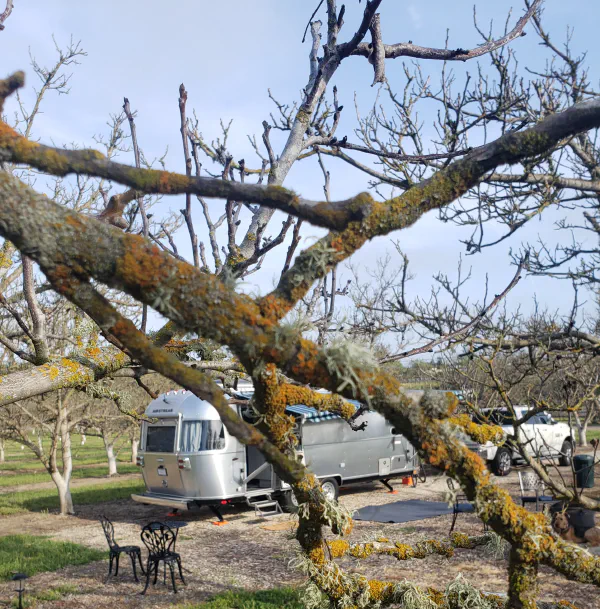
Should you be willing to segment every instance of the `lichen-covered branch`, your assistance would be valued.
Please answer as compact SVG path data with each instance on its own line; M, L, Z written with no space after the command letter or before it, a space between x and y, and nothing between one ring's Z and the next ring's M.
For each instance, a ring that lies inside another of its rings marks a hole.
M370 205L370 213L360 222L351 222L346 229L338 233L331 233L298 256L294 265L282 278L276 290L264 298L265 306L272 306L273 300L278 303L283 314L287 313L295 303L304 296L314 281L323 276L332 268L349 257L370 239L413 225L426 212L444 207L474 187L486 173L500 165L518 163L524 159L548 152L561 141L581 131L585 131L600 125L600 99L570 107L563 113L551 115L530 129L507 134L492 142L475 150L399 196L383 203L374 203L368 195L359 195L354 199L365 198L361 208Z
M454 549L472 549L477 547L490 545L491 536L487 534L474 537L454 532L448 540L426 540L418 542L414 545L405 544L401 542L392 543L386 538L379 538L372 542L352 544L343 539L339 539L326 542L332 559L340 558L347 555L356 558L363 559L375 555L389 556L399 560L423 559L431 555L438 555L448 558L454 556Z
M81 354L49 361L43 365L11 373L0 377L0 407L9 404L63 388L69 388L82 387L92 382L99 380L124 367L130 360L124 353L113 348L87 350Z
M468 414L459 414L448 418L448 422L456 426L468 436L476 442L480 444L484 444L491 442L495 445L500 446L506 441L506 435L503 429L496 425L481 424L473 422Z

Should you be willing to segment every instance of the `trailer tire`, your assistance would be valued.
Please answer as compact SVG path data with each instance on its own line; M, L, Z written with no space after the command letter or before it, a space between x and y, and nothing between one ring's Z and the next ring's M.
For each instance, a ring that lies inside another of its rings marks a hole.
M298 502L292 490L290 489L282 494L281 499L281 504L282 510L286 513L298 513Z
M321 487L323 492L328 499L337 501L339 496L339 485L338 481L334 478L325 478L320 481Z

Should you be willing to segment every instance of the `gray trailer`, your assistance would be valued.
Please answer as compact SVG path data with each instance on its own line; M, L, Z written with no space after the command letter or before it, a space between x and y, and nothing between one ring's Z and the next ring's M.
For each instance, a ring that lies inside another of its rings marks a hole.
M220 519L220 507L234 503L245 502L261 514L293 511L297 504L290 487L276 475L257 448L245 446L228 433L215 407L184 390L168 392L150 403L145 413L148 420L142 423L138 460L147 489L146 493L132 496L133 500L144 504L159 505L181 510L188 510L196 506L209 506ZM324 491L330 498L337 499L340 485L379 479L387 484L388 479L416 474L418 458L412 445L388 423L382 415L373 411L362 412L356 421L357 431L337 415L300 405L287 407L287 412L295 418L294 432L298 440L298 454L320 480ZM242 404L230 404L231 408L246 420L250 420L250 409Z

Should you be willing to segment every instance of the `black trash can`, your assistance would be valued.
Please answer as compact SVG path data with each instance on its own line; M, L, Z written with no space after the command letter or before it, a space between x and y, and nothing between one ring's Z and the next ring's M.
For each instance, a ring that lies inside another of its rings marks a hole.
M576 480L578 488L594 488L594 460L592 455L576 455L573 459L574 469L576 476Z

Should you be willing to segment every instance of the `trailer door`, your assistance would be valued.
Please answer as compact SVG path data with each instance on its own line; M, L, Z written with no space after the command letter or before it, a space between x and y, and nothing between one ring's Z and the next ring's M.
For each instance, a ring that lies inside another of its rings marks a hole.
M391 431L392 435L392 440L391 471L393 472L406 470L409 457L408 453L409 451L409 445L406 439L393 427Z
M144 452L144 461L143 474L148 491L177 496L184 495L183 487L177 461L177 419L163 419L153 423L145 423Z

